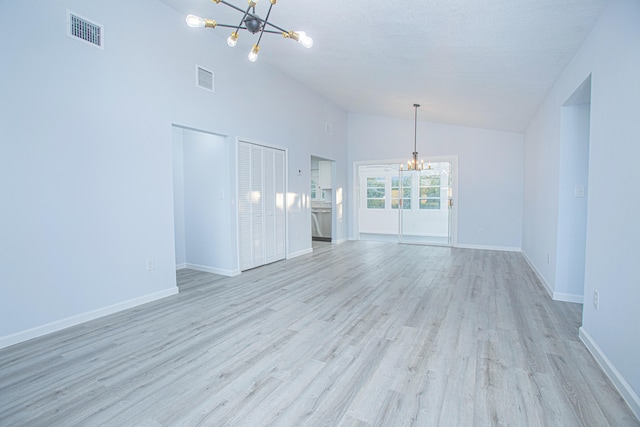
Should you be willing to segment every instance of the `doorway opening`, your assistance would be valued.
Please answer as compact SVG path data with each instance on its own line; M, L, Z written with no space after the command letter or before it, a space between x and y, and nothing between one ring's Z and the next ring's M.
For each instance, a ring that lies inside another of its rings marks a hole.
M174 125L172 129L173 157L174 229L176 270L186 268L229 276L238 275L233 235L236 225L231 209L233 205L230 167L232 156L229 142L226 136Z
M589 160L591 98L591 75L575 91L561 107L561 138L559 163L558 214L558 225L555 284L553 298L557 300L579 303L584 302L584 287L586 244Z
M313 243L320 242L330 243L335 240L335 194L334 190L335 174L335 161L320 157L315 156L311 156L311 187L310 191L311 197L310 205L311 209L311 234Z
M417 244L450 246L455 244L456 216L454 199L456 178L457 161L456 157L435 158L420 171L409 171L400 169L399 162L386 161L373 164L357 164L357 218L359 239L364 240L395 241L405 244Z

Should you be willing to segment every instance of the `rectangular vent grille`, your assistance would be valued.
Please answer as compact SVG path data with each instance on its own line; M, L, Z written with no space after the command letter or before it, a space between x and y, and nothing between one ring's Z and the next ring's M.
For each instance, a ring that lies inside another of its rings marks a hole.
M214 76L213 72L204 68L200 66L196 66L196 86L212 92L214 91Z
M90 44L96 47L103 48L104 37L103 36L103 27L80 16L71 11L67 10L67 17L68 35L73 38Z

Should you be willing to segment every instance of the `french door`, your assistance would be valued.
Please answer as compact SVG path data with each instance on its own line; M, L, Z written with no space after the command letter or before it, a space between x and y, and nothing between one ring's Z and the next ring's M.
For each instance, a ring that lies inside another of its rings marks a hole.
M398 164L387 163L358 165L359 200L358 205L358 229L361 240L396 240L402 244L454 245L454 212L455 158L447 157L446 159L426 164L423 171L413 171L401 170Z
M421 244L450 245L452 237L452 214L453 200L452 163L447 161L429 163L422 171L399 171L396 188L392 188L392 202L397 199L398 211L398 239L400 243Z

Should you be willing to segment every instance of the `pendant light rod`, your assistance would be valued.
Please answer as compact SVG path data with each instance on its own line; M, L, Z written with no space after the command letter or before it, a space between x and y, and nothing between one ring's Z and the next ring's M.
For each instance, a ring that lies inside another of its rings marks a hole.
M417 121L418 109L421 105L416 103L413 106L415 110L414 113L414 150L412 154L412 158L407 163L407 171L420 171L424 170L424 161L418 161L417 142ZM402 163L400 166L400 171L404 170ZM427 169L431 169L430 162Z
M415 110L414 115L414 150L412 154L412 159L408 163L408 170L414 170L419 171L423 169L423 163L420 163L418 159L417 144L417 117L418 109L421 105L417 104L413 104Z
M413 104L413 105L415 109L414 128L414 160L417 161L417 115L417 111L420 106L419 104Z

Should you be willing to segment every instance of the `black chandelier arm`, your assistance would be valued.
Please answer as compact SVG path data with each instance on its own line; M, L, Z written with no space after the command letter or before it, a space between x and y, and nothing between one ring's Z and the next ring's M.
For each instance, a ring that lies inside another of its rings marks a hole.
M230 7L243 14L240 24L236 28L241 30L241 26L247 16L251 17L266 24L267 22L258 16L255 12L255 6L248 5L246 11L224 0L220 0L219 3L222 3ZM253 13L250 12L253 7Z
M233 28L236 29L247 29L244 27L239 27L235 25L233 25L221 24L217 23L217 27Z
M245 14L245 18L246 16L247 15L252 15L250 12L251 6L248 7L246 11L224 0L220 0L220 3L222 3L240 12L241 13Z
M242 26L239 26L239 27L235 25L223 24L217 23L216 25L217 27L232 28L238 30L247 30L247 28ZM265 33L277 34L281 34L281 32L279 31L268 30L264 30Z
M243 13L243 16L239 23L237 27L235 27L235 29L236 33L238 29L240 29L246 17L250 14L250 10L252 6L247 7L246 11L244 11L228 3L223 0L221 0L222 3L232 7L237 10ZM254 8L254 13L255 11L255 6Z
M290 32L276 25L271 23L264 20L261 21L266 25L268 25L280 31L276 32L274 31L270 31L270 32L279 34L282 33L288 33ZM262 19L258 18L259 19L261 20Z
M261 21L264 25L268 25L278 30L279 32L266 31L268 32L280 34L282 32L288 33L288 31L266 20L261 18L254 13L250 13L251 5L246 11L224 0L220 0L220 2L244 14L241 24L248 15L255 19ZM273 4L270 5L273 6ZM240 28L240 26L237 27Z
M275 3L271 2L266 16L264 21L262 27L256 46L259 46L261 39L265 31L266 25L263 25L268 22L269 17L273 6L274 4Z

